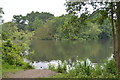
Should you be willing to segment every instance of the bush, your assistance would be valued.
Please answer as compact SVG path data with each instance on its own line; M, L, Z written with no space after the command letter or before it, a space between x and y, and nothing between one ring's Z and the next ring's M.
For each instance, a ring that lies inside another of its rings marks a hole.
M3 42L2 49L2 55L3 63L8 63L10 65L20 66L24 68L22 69L32 69L34 68L30 65L28 64L30 63L25 63L23 60L22 56L20 54L20 50L18 46L17 48L16 44L15 46L13 42L12 44L12 41L8 39L6 42Z
M25 64L21 67L24 69L33 69L35 68L28 63L23 63Z
M110 60L109 60L105 63L100 63L102 64L98 63L93 65L91 62L87 62L87 60L85 61L80 61L74 62L74 64L71 69L70 68L68 72L64 72L68 70L67 69L66 66L64 69L63 67L63 63L58 65L58 68L56 68L56 71L62 74L58 74L55 76L53 77L57 77L62 78L62 77L67 78L117 78L116 72L115 63L114 59ZM65 65L67 66L66 63Z
M18 46L17 48L16 44L15 46L14 43L11 43L13 42L9 39L7 40L4 42L3 41L2 50L2 58L4 61L5 62L10 64L11 65L17 65L21 66L23 61L23 60L20 54L20 50Z
M116 74L116 70L117 72L116 68L115 61L114 59L107 61L104 67L105 67L107 73Z
M56 68L53 66L55 65L49 64L49 68L47 69L51 70L56 71Z
M58 67L56 69L53 65L49 64L49 69L55 71L59 73L66 73L67 72L67 68L66 65L67 67L66 62L60 63L59 61L58 63Z

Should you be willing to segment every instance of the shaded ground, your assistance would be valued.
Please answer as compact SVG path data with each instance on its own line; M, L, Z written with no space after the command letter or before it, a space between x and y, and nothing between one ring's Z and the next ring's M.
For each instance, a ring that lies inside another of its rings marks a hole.
M19 71L15 73L11 73L7 74L7 77L10 78L35 78L44 77L48 77L52 76L56 74L56 72L49 70L33 69L30 70L20 71Z

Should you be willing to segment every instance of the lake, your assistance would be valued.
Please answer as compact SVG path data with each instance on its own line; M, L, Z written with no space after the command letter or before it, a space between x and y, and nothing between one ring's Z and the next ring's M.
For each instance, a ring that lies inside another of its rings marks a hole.
M100 62L106 59L111 56L111 55L113 51L112 42L111 40L97 41L82 41L78 40L76 41L72 41L68 40L64 41L46 40L42 40L36 39L37 40L32 40L31 42L31 46L30 46L32 50L34 50L35 53L30 55L29 56L30 59L34 61L40 62L41 61L47 61L56 60L60 60L62 61L72 59L70 60L75 61L76 59L83 60L84 60L88 58L93 62L95 63Z

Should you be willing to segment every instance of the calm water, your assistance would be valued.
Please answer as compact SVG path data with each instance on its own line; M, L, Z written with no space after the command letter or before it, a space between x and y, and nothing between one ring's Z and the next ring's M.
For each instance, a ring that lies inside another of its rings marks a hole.
M75 58L82 60L87 59L85 58L89 58L92 62L99 62L106 59L107 58L111 56L113 50L112 45L112 41L108 40L109 41L62 41L46 40L33 40L31 43L31 49L35 51L35 54L33 54L29 56L30 58L31 59L35 61L44 61L59 60L67 60L71 59L73 61L77 59Z

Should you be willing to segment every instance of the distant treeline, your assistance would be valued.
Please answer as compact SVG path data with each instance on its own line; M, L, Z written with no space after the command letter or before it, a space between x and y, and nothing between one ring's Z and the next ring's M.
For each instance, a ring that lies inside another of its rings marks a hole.
M60 17L55 17L53 14L45 12L40 12L42 13L37 12L33 12L29 13L25 16L19 15L14 15L13 18L12 22L15 23L18 29L18 30L31 31L35 31L35 33L34 38L45 39L43 40L50 39L67 40L74 40L78 39L83 40L103 39L107 39L111 38L112 32L111 33L111 28L110 19L106 17L105 19L104 14L107 12L103 10L98 10L90 15L88 15L83 13L79 18L77 15L73 15L69 14L58 16Z

